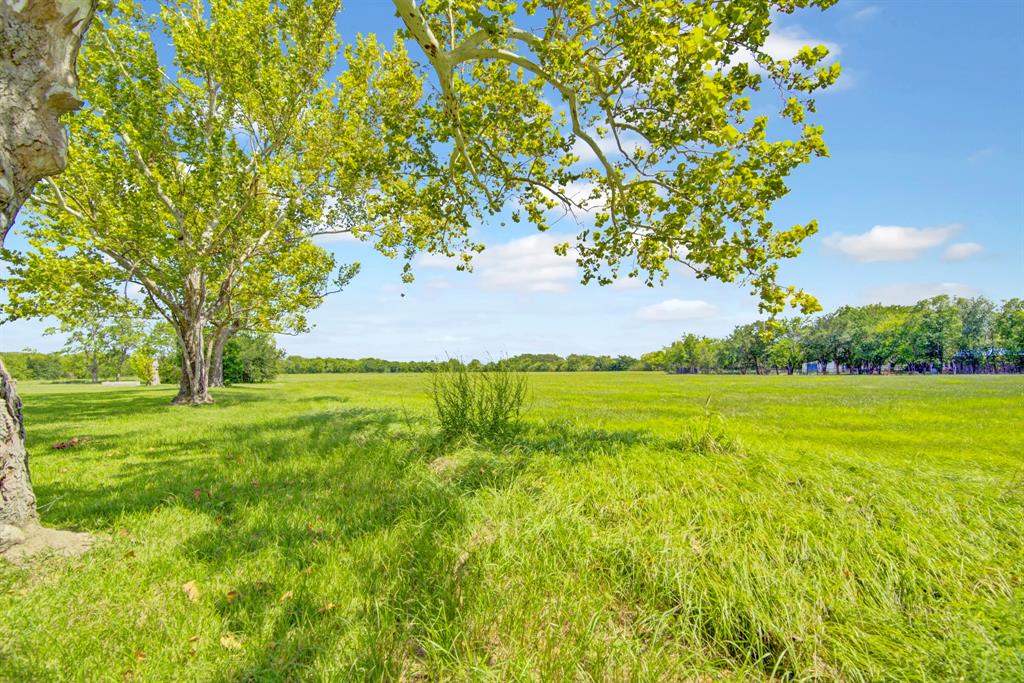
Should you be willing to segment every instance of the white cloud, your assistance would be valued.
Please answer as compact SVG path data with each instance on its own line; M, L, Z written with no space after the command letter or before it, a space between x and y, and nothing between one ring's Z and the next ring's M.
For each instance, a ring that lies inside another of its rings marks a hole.
M846 235L839 233L826 237L824 244L858 261L865 262L905 261L914 260L926 250L940 245L948 241L962 226L954 225L929 228L921 228L894 226L875 226L865 233L854 235Z
M659 322L670 321L681 321L714 317L718 312L715 306L702 300L669 299L657 304L647 305L638 310L637 317L642 320Z
M975 242L963 242L953 244L948 247L944 254L944 259L948 261L961 261L969 259L983 252L985 247Z
M451 288L451 283L447 279L441 278L432 278L425 283L425 285L428 289L437 290L443 290Z
M642 278L636 277L631 278L623 276L615 280L608 286L614 289L623 290L628 290L644 288L646 287L646 283Z
M635 153L638 148L645 147L642 139L638 134L629 133L621 134L618 141L613 137L599 137L594 130L589 132L596 142L598 147L605 156L611 160L621 158L622 154L619 149L619 143L626 153L631 155ZM577 139L572 150L573 154L579 157L579 164L591 164L597 160L597 154L589 144L581 139Z
M825 45L829 51L828 61L835 59L841 52L840 46L836 43L811 37L801 28L797 26L791 27L779 27L772 30L764 44L763 51L776 60L788 60L796 56L803 47L810 46Z
M873 5L868 5L858 10L852 15L854 20L859 21L866 21L874 17L879 14L881 10L880 7Z
M890 305L896 304L905 305L913 304L921 300L945 294L952 296L969 297L978 295L979 291L974 287L961 283L901 283L869 288L862 292L862 298L865 303L880 303Z
M967 157L968 164L975 165L995 155L996 151L997 151L995 147L986 147L976 151Z
M555 245L573 239L567 236L542 233L518 239L486 250L480 257L479 268L483 284L492 288L534 292L567 292L571 284L579 279L574 250L563 257L554 252Z
M565 293L579 277L575 251L570 249L566 256L560 256L554 252L555 245L575 239L571 236L539 233L488 248L473 259L473 268L484 287L515 292L532 292ZM425 268L454 269L459 262L441 255L423 254L417 260L419 266Z
M312 239L313 242L320 245L334 243L353 243L361 241L349 232L343 232L345 233L315 235Z

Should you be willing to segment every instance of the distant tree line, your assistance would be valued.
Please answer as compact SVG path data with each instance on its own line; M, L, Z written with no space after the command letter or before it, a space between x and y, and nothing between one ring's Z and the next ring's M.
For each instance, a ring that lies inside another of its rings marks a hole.
M772 329L763 321L738 326L725 338L688 334L664 348L640 356L522 354L493 361L470 360L464 364L471 370L484 370L499 364L512 370L527 372L564 372L640 370L685 373L791 374L806 369L811 372L844 372L864 374L903 372L1002 373L1024 371L1024 300L1015 297L998 306L984 297L968 298L938 296L909 306L891 305L844 306L831 313L811 318L794 318L777 321ZM141 379L155 358L162 382L177 382L180 371L180 353L171 330L160 324L147 329L120 319L84 323L70 331L64 352L45 354L33 351L5 354L5 362L21 378L46 380L119 378L134 369ZM278 348L271 334L241 331L228 340L223 356L224 383L269 382L278 374L431 372L447 364L462 364L461 360L429 361L393 361L376 358L357 359L287 356Z
M721 339L689 334L665 348L641 356L643 366L674 372L794 373L808 364L808 371L868 374L903 372L991 373L1024 371L1024 301L1015 297L997 306L985 297L965 298L942 295L909 306L889 305L845 306L829 314L808 318L795 318L779 321L769 335L765 322L737 326L730 335Z
M483 370L498 364L513 370L532 372L614 371L644 369L639 359L628 356L599 356L574 354L564 357L553 354L522 354L493 361L483 362L475 358L464 364L471 370ZM430 372L450 364L461 364L462 361L454 359L443 361L392 361L375 358L354 359L289 356L283 363L284 372L293 374L324 373L365 373Z

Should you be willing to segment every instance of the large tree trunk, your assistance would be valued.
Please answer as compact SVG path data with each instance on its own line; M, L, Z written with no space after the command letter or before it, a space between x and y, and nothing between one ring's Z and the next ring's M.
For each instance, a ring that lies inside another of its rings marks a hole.
M62 171L67 163L67 138L59 117L82 106L77 94L76 60L81 40L95 9L95 0L0 0L0 248L19 210L39 180ZM26 541L22 528L38 528L38 516L29 474L20 402L13 382L0 360L0 552L12 544Z
M239 330L238 326L232 324L220 329L216 331L217 336L212 347L212 353L210 361L210 387L224 387L223 370L223 354L227 341Z
M0 247L21 206L28 198L35 184L42 178L60 173L66 165L67 149L66 133L58 117L79 108L75 67L79 45L95 8L92 0L0 0Z
M201 320L186 323L179 332L181 339L182 370L178 394L173 401L174 404L185 405L197 405L214 402L209 393L209 378L204 346L204 326Z
M17 395L13 381L0 360L0 551L10 542L4 530L5 526L23 527L37 521L36 503L30 480L21 409L21 401Z
M160 385L161 381L159 371L159 362L155 357L152 361L150 377L148 383L151 386L155 386Z

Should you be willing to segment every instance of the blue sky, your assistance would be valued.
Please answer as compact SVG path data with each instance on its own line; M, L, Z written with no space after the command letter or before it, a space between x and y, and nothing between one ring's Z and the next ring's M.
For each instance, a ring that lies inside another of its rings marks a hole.
M821 231L805 242L804 255L783 265L781 281L801 286L818 296L827 311L843 304L906 303L934 294L985 295L995 300L1024 295L1024 80L1024 4L1017 2L843 2L827 12L805 11L778 19L775 35L779 51L792 45L825 43L835 48L845 73L838 87L819 98L819 115L832 155L798 171L791 181L792 193L776 206L772 217L782 226L818 219ZM323 243L344 262L359 260L364 269L348 290L332 297L310 317L317 326L309 334L278 339L291 354L428 360L449 355L484 357L528 352L638 354L663 346L687 331L717 335L757 318L757 302L738 286L697 281L678 271L662 288L580 286L574 263L555 257L550 246L578 228L566 219L544 235L525 227L480 226L478 236L489 246L471 274L457 272L440 259L425 257L416 261L417 282L405 287L399 280L401 264L386 260L362 245L344 239ZM351 0L338 22L348 39L358 31L390 35L398 25L386 1ZM0 349L57 350L62 340L41 335L46 322L17 322L0 327Z

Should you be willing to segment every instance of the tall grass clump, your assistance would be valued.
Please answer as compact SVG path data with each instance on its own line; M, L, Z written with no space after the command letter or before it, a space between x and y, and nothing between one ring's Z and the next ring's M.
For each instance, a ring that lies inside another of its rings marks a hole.
M485 370L471 370L464 363L452 361L435 370L431 376L430 393L442 433L446 438L470 437L482 440L499 440L509 437L518 430L528 390L528 381L525 373L515 370L503 363L495 363Z
M683 445L685 449L697 454L705 456L714 456L730 454L735 454L741 452L741 445L739 441L729 430L724 416L711 408L711 401L710 396L705 404L703 417L693 421L683 433Z

